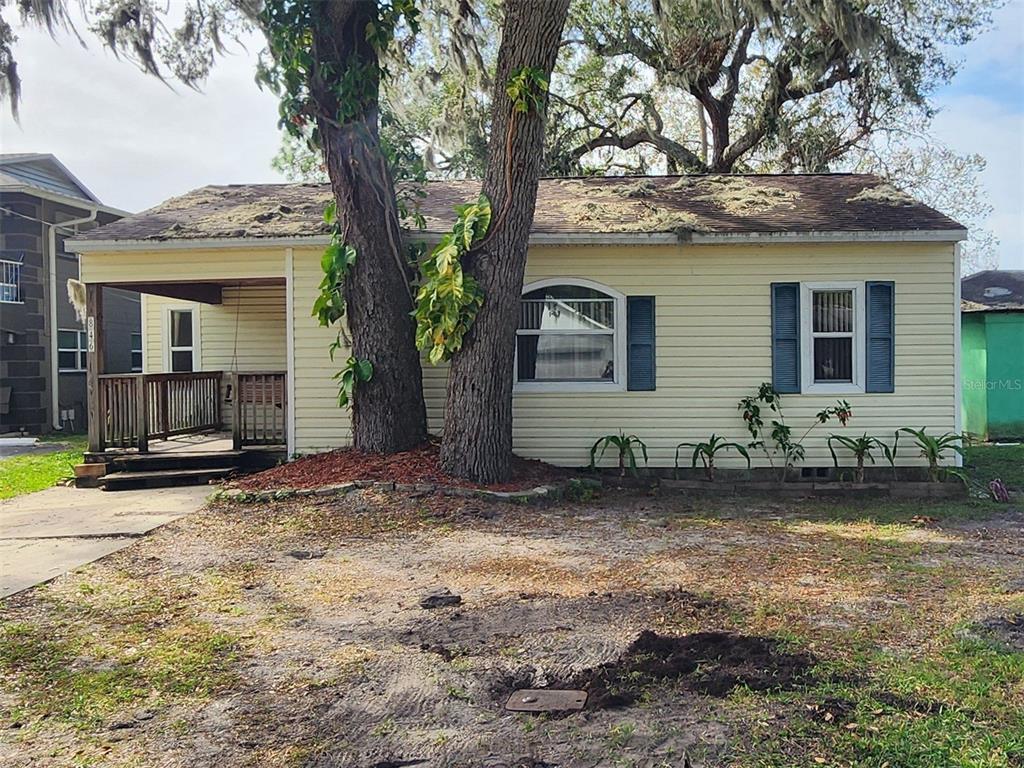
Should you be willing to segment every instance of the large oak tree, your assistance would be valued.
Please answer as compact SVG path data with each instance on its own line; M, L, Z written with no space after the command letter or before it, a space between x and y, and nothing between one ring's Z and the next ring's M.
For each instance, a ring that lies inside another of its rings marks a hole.
M546 87L535 90L525 104L509 84L515 73L528 73L537 84L546 84L558 55L569 0L505 0L504 33L497 56L496 83L507 86L494 89L491 112L488 160L482 188L494 211L492 226L483 244L469 253L464 268L482 287L485 300L460 350L454 354L449 374L441 457L445 470L483 483L507 479L511 471L512 445L512 391L515 336L529 240L542 165L548 95Z

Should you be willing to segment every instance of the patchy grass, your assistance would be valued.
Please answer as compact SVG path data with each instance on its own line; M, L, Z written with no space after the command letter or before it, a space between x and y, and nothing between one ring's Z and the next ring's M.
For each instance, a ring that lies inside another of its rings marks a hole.
M999 478L1009 487L1024 492L1024 444L1012 445L1003 445L988 444L968 447L966 451L965 464L973 479L985 485L992 479Z
M89 733L132 719L133 708L163 706L174 700L205 698L231 681L230 668L238 650L235 637L197 617L202 606L189 602L197 596L195 592L153 583L139 584L123 573L112 573L99 580L79 579L71 592L63 593L41 588L37 618L30 614L0 622L0 679L18 701L2 709L5 719L21 728L38 729L55 722Z
M971 767L980 768L1013 768L1024 758L1024 712L1021 685L1024 680L1024 656L978 638L947 637L940 647L926 657L910 659L880 652L866 655L862 663L852 668L856 675L852 680L813 686L797 693L760 696L748 693L736 697L733 704L754 713L768 704L779 705L792 714L781 723L754 718L757 752L741 750L733 766L768 768L824 765L923 768Z
M518 764L637 765L654 755L667 764L742 768L827 765L848 768L1011 768L1024 762L1024 653L980 629L981 621L1024 613L1024 518L1012 507L977 501L787 501L615 493L545 506L520 507L464 498L385 496L366 491L335 499L236 507L223 504L184 519L91 567L20 596L4 605L0 635L0 715L22 727L5 730L14 757L46 764L165 765L368 765L414 759L433 765L480 765L499 754ZM501 709L511 690L573 683L588 686L596 703L582 716L511 715ZM803 660L800 674L786 677L748 650L761 648ZM464 599L458 607L423 611L419 599L446 586Z
M0 460L0 500L49 488L62 480L73 476L73 467L82 461L82 454L86 447L85 438L73 436L61 441L68 444L68 448L50 453L29 453Z

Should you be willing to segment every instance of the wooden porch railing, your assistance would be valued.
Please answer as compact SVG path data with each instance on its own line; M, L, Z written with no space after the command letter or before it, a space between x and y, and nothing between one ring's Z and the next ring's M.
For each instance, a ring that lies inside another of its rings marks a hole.
M145 374L115 374L98 376L98 444L89 447L100 452L108 447L134 448L146 453L150 438L166 439L173 436L221 429L224 425L222 405L222 382L225 374L221 371ZM286 374L282 372L247 372L231 374L232 387L228 394L231 399L233 420L233 441L237 449L250 445L286 445Z
M232 417L233 443L236 450L248 445L286 445L287 399L286 373L281 371L260 371L256 372L236 372L232 374Z

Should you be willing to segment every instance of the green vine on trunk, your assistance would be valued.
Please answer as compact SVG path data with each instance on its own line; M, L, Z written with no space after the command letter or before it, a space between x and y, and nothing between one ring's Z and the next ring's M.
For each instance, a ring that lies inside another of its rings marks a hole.
M484 294L477 281L463 270L462 259L469 252L484 245L500 227L509 208L512 195L512 146L517 114L542 113L548 79L541 68L524 66L513 71L507 82L506 91L513 105L506 138L506 204L492 226L492 212L490 200L482 193L476 202L456 206L457 218L453 228L419 264L421 283L417 294L414 315L417 322L416 343L421 352L429 350L428 360L435 365L447 360L462 347L463 341L484 302Z
M419 13L414 0L382 0L375 4L375 13L369 13L362 33L375 56L361 55L358 41L346 53L336 52L337 42L328 31L334 28L341 7L318 0L264 0L256 19L267 37L267 54L260 57L256 78L258 85L268 87L279 99L279 127L315 148L323 148L319 128L321 124L336 126L359 122L378 107L380 82L389 76L381 58L394 43L396 30L403 24L414 34L419 30ZM356 261L357 253L342 229L335 200L326 207L323 218L331 226L332 238L320 261L324 275L311 313L327 328L339 324L345 316L344 282ZM374 371L371 361L350 356L342 369L333 377L339 381L338 405L348 408L359 384L370 380ZM329 349L332 362L337 350L352 346L340 328ZM358 10L357 20L362 17L363 8Z
M257 68L256 84L267 87L279 97L280 128L319 147L320 139L314 123L318 117L335 124L343 124L357 118L378 101L378 84L390 74L381 59L394 43L396 30L403 25L414 34L419 31L419 13L414 0L392 0L376 3L376 15L365 26L365 40L378 53L377 61L365 61L353 52L342 60L317 54L319 39L318 30L330 29L334 23L332 4L321 0L265 0L256 19L267 37L266 55L261 55Z
M336 203L332 201L324 210L324 219L332 228L331 242L325 250L321 258L321 266L324 276L319 286L320 293L314 303L312 315L316 317L322 327L334 326L342 320L347 309L343 291L344 281L355 263L357 254L355 248L346 242L337 217ZM350 356L345 366L332 377L339 382L338 404L344 408L351 404L357 384L371 380L373 369L371 361ZM332 362L337 351L351 345L343 337L343 333L341 329L328 349Z
M421 351L429 350L428 359L435 365L450 358L462 346L463 340L484 301L484 294L477 281L471 276L464 273L461 260L487 233L491 220L491 206L486 196L480 195L477 201L455 207L457 218L452 231L444 235L436 247L420 262L421 284L417 294L414 315L417 323L416 344Z
M369 360L360 360L351 355L347 360L345 366L332 377L339 382L338 405L343 408L350 407L357 385L369 381L373 374L373 367Z

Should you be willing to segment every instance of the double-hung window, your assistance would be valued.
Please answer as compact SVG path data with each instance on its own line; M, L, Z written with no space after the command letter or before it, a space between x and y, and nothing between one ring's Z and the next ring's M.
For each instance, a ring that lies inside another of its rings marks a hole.
M167 350L168 356L167 363L169 372L190 372L196 370L197 359L196 346L195 309L169 309L167 317Z
M803 347L802 352L803 392L864 392L864 283L804 283L801 298L801 315L803 319Z
M130 366L132 372L141 372L143 368L142 337L142 333L131 333L130 339L131 345L130 356L131 354Z
M591 281L575 280L549 280L527 286L522 296L516 347L516 388L525 391L580 391L625 388L625 296Z
M86 370L87 354L87 335L85 331L76 329L59 329L58 334L58 367L60 372L78 372Z
M864 392L864 343L865 331L864 308L864 284L856 282L837 282L833 283L803 283L801 294L801 317L802 335L801 365L803 392Z

